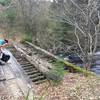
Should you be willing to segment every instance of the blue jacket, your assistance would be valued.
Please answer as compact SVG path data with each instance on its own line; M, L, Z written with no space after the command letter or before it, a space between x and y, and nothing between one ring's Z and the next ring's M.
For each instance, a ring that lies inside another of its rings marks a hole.
M0 39L0 46L4 45L6 43L4 39Z

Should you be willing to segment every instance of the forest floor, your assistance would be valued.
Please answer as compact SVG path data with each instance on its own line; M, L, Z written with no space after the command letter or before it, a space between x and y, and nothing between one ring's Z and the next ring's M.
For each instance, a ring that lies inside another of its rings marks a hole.
M42 100L100 100L100 79L99 75L98 77L93 76L95 77L89 77L91 76L87 77L83 76L84 75L69 73L71 74L66 75L64 78L62 83L57 86L53 86L48 83L40 84L42 85L37 86L35 90L36 90L35 92L37 95L36 100L39 100L39 98L44 97L44 99Z

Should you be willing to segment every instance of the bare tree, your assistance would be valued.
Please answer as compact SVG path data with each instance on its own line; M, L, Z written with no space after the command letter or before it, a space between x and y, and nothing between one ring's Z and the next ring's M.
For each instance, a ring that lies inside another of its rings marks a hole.
M99 31L100 15L100 13L99 8L100 8L98 4L99 0L63 0L63 4L61 2L61 5L63 5L63 9L62 10L60 14L59 13L55 15L57 19L61 20L60 21L68 23L73 26L75 30L74 29L74 34L76 38L74 41L75 41L77 48L78 49L82 52L81 53L86 68L90 68L93 56L97 49L97 43ZM54 1L57 5L59 2L59 0ZM58 8L59 8L59 6L55 6Z

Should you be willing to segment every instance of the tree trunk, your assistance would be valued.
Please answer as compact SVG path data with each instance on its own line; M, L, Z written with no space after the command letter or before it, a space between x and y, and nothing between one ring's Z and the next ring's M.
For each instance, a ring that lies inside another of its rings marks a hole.
M89 54L87 54L89 55L85 57L85 61L83 62L85 62L85 66L86 70L90 70L92 65L92 61L93 55Z

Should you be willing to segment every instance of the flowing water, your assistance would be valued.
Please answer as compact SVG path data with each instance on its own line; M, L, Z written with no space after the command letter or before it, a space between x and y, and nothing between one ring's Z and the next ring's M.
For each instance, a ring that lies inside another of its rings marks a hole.
M93 58L93 64L91 68L91 71L97 73L95 74L100 75L100 51L98 52L96 52ZM77 55L76 58L73 54L72 57L70 60L70 62L71 62L81 67L82 69L84 65L84 64L79 61L81 61L80 58L79 59ZM69 56L63 58L68 61L69 58L67 57ZM78 62L78 63L77 64L77 62Z
M97 75L100 75L100 51L98 52L96 52L94 56L94 64L91 69L91 71L95 72Z

